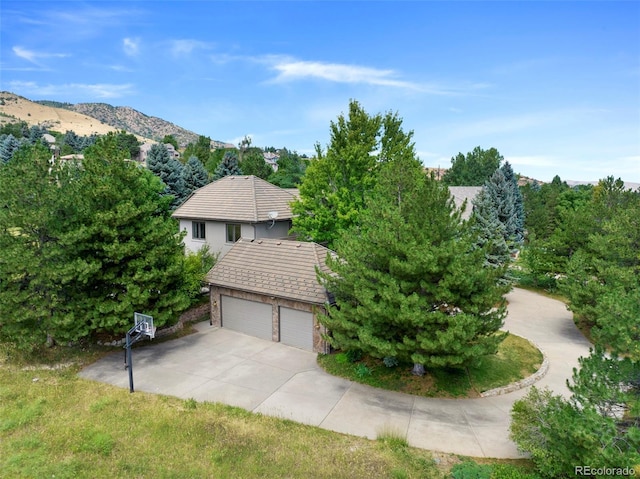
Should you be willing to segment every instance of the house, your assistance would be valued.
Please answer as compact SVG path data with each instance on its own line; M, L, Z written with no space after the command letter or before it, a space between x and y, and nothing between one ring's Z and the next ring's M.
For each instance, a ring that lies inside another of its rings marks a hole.
M278 168L277 160L278 161L280 156L276 153L270 152L263 152L263 157L265 161L274 171L275 172L277 172Z
M207 185L195 191L172 215L180 221L180 231L186 231L185 244L190 251L197 251L205 244L209 245L210 251L224 256L240 238L252 239L265 238L287 238L292 225L292 215L290 204L295 198L292 194L255 176L228 176Z
M326 272L330 271L325 262L328 254L335 254L326 248L315 243L269 239L251 239L241 238L208 273L205 280L210 287L211 324L234 330L257 337L320 353L327 353L329 346L322 337L326 330L318 321L318 314L324 312L329 303L329 297L325 289L317 280L316 269Z
M139 159L140 163L146 164L147 158L152 147L155 143L146 142L148 143L143 143L140 147L138 159ZM180 158L180 152L176 151L174 146L169 143L165 143L164 145L171 158L178 159Z

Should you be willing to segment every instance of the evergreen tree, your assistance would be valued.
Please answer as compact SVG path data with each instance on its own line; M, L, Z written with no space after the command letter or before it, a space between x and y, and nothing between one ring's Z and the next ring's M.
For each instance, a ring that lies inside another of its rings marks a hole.
M30 127L29 132L29 138L28 140L31 145L38 143L47 132L46 128L42 127L38 125L34 125Z
M19 149L21 145L19 141L10 133L0 144L0 163L7 163L11 159L15 152Z
M213 179L215 181L222 178L227 176L242 175L243 173L238 164L237 157L232 153L224 153L224 156L214 172Z
M26 349L38 347L46 341L74 341L98 331L121 335L130 328L135 311L152 314L158 326L173 322L190 301L186 291L182 240L170 215L169 198L159 194L165 186L152 173L118 157L124 154L118 147L113 135L107 135L90 150L81 164L62 162L51 163L48 149L40 145L22 149L0 171L0 248L2 252L0 263L0 338Z
M413 158L415 153L412 141L413 132L403 133L401 126L402 120L395 114L389 112L384 117L379 114L371 117L355 100L349 103L349 117L341 115L330 125L331 139L326 155L322 154L320 146L316 144L317 158L309 163L300 190L300 198L292 204L294 215L292 230L307 239L326 244L331 248L341 232L356 223L358 215L364 206L364 196L375 184L380 165L404 157Z
M473 209L471 227L476 239L477 246L485 251L485 266L489 266L495 268L501 268L508 264L510 260L510 250L506 240L507 236L505 226L500 220L496 206L487 189L483 188L479 194L473 200Z
M523 199L520 189L518 185L518 180L509 162L507 160L500 168L505 176L506 184L510 187L513 198L515 218L515 240L517 244L522 244L524 240L525 214Z
M180 162L170 156L166 148L161 144L154 144L150 149L147 159L147 163L148 169L162 180L166 187L163 193L165 195L173 196L172 205L173 209L177 208L183 201L189 193L185 185L183 166Z
M472 152L468 152L466 156L460 153L455 157L451 159L451 168L442 176L442 181L449 186L482 186L500 166L503 158L495 147L484 151L479 145Z
M209 183L209 176L201 162L196 156L191 156L188 160L184 167L184 175L185 189L186 193L185 197L189 195L194 191L204 186Z
M330 343L337 348L358 350L377 358L391 357L403 362L426 367L463 367L481 356L495 352L504 335L496 333L502 324L505 312L502 287L498 286L497 279L502 273L500 269L483 268L484 256L482 251L473 247L473 241L445 186L424 174L419 160L402 158L398 161L391 161L382 169L378 183L366 197L366 209L362 210L355 225L345 232L337 242L338 258L327 258L331 273L320 273L319 277L336 299L336 304L321 321L331 332Z
M66 317L67 303L64 291L64 282L60 277L60 270L68 264L67 250L60 239L67 216L60 207L63 197L55 179L64 183L64 175L58 163L51 165L51 151L42 145L21 147L16 153L0 170L0 249L0 339L16 344L20 348L29 349L35 344L44 344L45 340L53 338L76 339L80 325L68 322Z
M519 245L519 238L518 234L519 220L516 208L516 200L512 183L508 181L502 169L496 169L492 176L487 182L484 187L486 194L494 208L498 221L504 226L503 233L505 242L511 252L515 252Z

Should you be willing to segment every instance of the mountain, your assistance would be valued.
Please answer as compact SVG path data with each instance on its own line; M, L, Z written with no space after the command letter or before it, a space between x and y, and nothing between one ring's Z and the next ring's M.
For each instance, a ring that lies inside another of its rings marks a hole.
M195 143L198 139L199 135L160 118L147 115L127 106L119 106L115 107L104 103L78 103L78 104L66 106L65 108L97 119L102 122L121 130L123 129L131 133L158 141L160 141L167 135L173 135L176 139L181 147L185 147L188 143Z
M51 130L64 133L68 130L72 130L79 135L106 134L117 129L92 117L69 110L36 103L25 98L3 90L0 94L0 124L13 123L20 121L26 122L29 126L36 125L41 125Z
M55 131L64 132L71 130L80 135L105 134L111 131L125 130L137 136L142 140L152 140L161 141L165 135L173 135L181 147L198 140L199 135L160 118L146 115L130 107L122 106L115 107L105 103L81 103L75 104L45 100L39 101L32 101L10 92L2 91L0 95L0 124L20 121L24 121L30 125L41 125Z

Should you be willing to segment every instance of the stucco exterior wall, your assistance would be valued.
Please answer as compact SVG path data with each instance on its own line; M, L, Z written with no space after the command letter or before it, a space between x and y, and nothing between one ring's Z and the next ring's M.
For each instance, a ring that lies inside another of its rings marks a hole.
M317 318L318 314L325 311L323 305L319 305L270 296L263 295L210 285L210 325L221 327L220 305L221 303L221 295L247 300L260 302L272 305L272 340L278 343L280 336L280 320L279 316L280 306L313 313L313 350L317 353L329 353L329 346L322 337L327 331L325 327L319 323Z
M193 232L192 223L198 220L184 219L180 219L180 231L186 231L186 235L183 241L188 251L196 252L205 244L209 245L210 252L220 254L219 259L221 258L229 251L233 244L226 241L226 224L234 222L225 222L205 221L205 239L193 239ZM283 238L287 237L290 226L290 221L281 221L275 223L273 227L269 228L270 223L258 223L254 224L246 223L241 223L241 236L248 239L265 238Z

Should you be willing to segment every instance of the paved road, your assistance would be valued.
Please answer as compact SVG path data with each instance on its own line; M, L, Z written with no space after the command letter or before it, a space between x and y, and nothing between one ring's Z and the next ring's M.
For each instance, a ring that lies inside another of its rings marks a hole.
M500 396L474 399L442 399L424 398L372 388L329 375L317 366L314 354L277 343L269 342L224 329L214 328L206 322L196 325L197 333L178 339L133 349L135 390L238 406L254 412L281 417L335 431L374 439L379 432L393 431L406 437L410 445L431 450L478 457L515 458L520 457L515 445L507 438L512 403L526 394L527 389ZM569 395L566 384L579 357L588 354L589 344L575 327L571 315L562 303L524 290L516 289L508 295L509 307L504 329L534 341L546 354L550 364L548 374L537 383L538 387L549 387L558 394ZM128 388L128 376L123 367L123 352L105 357L81 371L80 377Z

